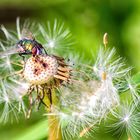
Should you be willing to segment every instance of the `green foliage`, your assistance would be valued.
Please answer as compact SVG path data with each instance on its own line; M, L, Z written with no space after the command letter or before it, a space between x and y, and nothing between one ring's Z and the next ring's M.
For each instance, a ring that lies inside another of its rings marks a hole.
M15 140L41 140L47 136L48 133L47 130L48 132L47 127L47 121L46 120L42 120L37 123L31 126L25 130L20 134L18 134L12 139Z

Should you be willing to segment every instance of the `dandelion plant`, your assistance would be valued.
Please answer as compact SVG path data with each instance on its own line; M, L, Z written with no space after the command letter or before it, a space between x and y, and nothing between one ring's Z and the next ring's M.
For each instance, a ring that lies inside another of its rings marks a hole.
M78 52L74 52L72 35L68 29L66 29L64 24L55 20L52 25L49 21L45 24L37 23L31 23L27 21L21 24L19 18L17 18L17 31L15 32L7 30L2 24L1 29L5 36L6 40L1 40L0 45L0 104L2 108L1 113L0 122L5 123L9 120L17 119L18 121L19 114L24 114L25 118L32 119L32 112L35 108L39 111L41 105L44 106L45 110L43 115L47 117L49 133L48 140L71 140L75 138L79 139L84 137L85 138L93 134L100 125L108 120L112 120L107 125L105 122L107 130L109 127L117 132L112 131L113 133L118 135L123 132L127 134L128 140L132 139L134 140L139 138L139 130L138 126L140 123L140 118L138 106L139 106L139 85L135 83L131 77L131 67L127 67L123 58L117 55L115 48L109 48L108 43L107 32L103 35L103 44L99 49L96 59L93 59L86 61L80 55L78 58ZM129 94L131 101L123 102L121 96L124 94ZM29 102L25 101L28 97ZM122 105L125 103L125 107Z

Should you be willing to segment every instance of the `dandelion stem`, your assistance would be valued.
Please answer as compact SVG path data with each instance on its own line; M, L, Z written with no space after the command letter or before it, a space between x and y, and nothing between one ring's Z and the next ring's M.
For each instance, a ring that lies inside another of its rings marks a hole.
M48 91L46 90L44 91L45 93L43 101L47 106L46 109L47 113L51 113L53 115L48 115L48 120L49 134L49 138L46 140L62 140L61 127L59 122L59 118L56 114L55 116L54 110L54 106L58 106L58 99L56 95L55 89L51 88L53 89L48 90ZM50 94L50 97L47 95Z
M132 140L133 139L129 136L128 135L128 140Z
M49 136L48 140L62 140L61 128L59 124L59 120L57 116L53 115L52 116L48 116L49 130Z

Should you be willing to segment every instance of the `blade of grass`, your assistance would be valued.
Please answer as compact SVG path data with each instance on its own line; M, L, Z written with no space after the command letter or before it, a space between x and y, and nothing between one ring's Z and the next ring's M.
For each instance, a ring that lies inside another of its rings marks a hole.
M44 138L45 138L48 133L48 128L47 130L48 126L47 128L48 122L47 120L43 120L34 125L29 128L28 128L24 131L23 132L23 133L15 137L13 140L40 140Z

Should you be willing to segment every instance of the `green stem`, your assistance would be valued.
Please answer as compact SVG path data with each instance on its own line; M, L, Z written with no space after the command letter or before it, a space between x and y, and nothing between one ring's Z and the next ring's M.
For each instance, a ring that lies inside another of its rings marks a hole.
M48 116L48 120L49 134L49 138L46 140L62 140L62 136L60 122L58 116L54 115L49 115ZM57 99L55 89L51 89L49 92L50 92L52 100L52 104L51 102L49 98L48 99L48 91L45 91L45 95L43 101L47 106L46 109L47 113L51 113L53 114L54 110L53 109L54 106L58 106L58 97Z
M132 140L130 133L128 136L128 140Z
M48 116L49 130L49 136L48 140L62 140L61 128L60 128L59 124L59 120L57 116L53 115L54 116Z

